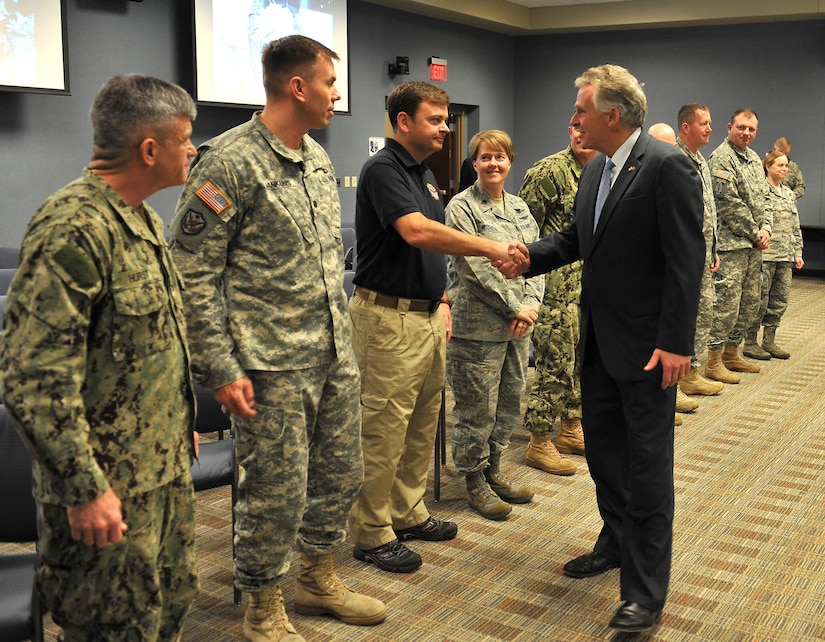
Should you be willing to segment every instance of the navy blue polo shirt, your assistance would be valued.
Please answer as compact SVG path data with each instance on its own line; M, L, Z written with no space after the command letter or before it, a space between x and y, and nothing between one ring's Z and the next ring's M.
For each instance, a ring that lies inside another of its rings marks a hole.
M419 249L408 244L394 228L393 223L401 217L414 212L420 212L428 218L441 223L445 221L443 202L434 175L424 162L418 164L402 145L393 139L388 139L385 147L368 160L362 168L357 189L355 222L358 256L354 284L382 294L403 298L431 300L440 299L446 287L446 255Z

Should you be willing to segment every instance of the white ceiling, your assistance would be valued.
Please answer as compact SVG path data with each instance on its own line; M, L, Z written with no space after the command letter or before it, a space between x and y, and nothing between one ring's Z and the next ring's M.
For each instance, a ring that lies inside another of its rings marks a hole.
M737 24L794 20L825 19L825 0L695 0L364 0L374 3L418 14L513 35L519 35L704 25Z

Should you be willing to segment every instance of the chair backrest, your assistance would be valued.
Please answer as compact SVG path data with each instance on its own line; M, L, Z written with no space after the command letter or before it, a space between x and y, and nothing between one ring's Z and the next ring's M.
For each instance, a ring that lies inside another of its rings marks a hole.
M8 293L9 286L16 272L16 268L0 268L0 294L4 295Z
M346 293L348 298L352 298L351 297L354 291L355 286L353 281L355 274L355 270L346 270L344 273L344 289Z
M0 541L11 542L32 542L37 540L36 507L32 492L32 458L5 407L0 404L0 492L2 496L0 503Z
M12 268L16 269L19 265L20 248L14 247L0 247L0 268Z
M197 403L197 411L195 423L195 430L201 433L216 432L220 433L231 428L231 422L229 418L223 411L221 406L214 397L214 391L206 388L195 382L193 387Z

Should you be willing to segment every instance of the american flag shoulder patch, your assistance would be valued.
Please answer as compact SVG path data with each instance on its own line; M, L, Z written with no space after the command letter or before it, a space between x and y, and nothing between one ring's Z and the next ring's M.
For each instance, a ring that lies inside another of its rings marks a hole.
M729 180L730 178L730 172L728 171L719 169L714 172L714 176L725 180Z
M231 201L210 181L199 188L195 193L209 208L219 215L231 205Z

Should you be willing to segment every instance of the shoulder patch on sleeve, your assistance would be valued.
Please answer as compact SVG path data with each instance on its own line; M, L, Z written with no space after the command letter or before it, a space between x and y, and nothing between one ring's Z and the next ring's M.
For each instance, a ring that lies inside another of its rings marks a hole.
M231 205L231 201L209 180L194 193L212 210L219 215Z
M557 196L558 192L555 184L549 177L545 176L539 183L540 186L547 198L551 199L551 200Z
M98 273L93 263L77 248L71 245L65 245L54 254L54 262L58 266L72 279L82 288L89 288L95 285L98 281Z
M714 177L719 178L726 180L730 180L730 172L725 170L719 169L714 172Z

